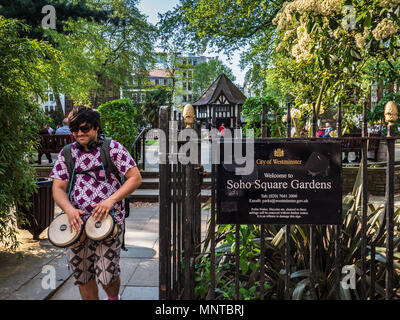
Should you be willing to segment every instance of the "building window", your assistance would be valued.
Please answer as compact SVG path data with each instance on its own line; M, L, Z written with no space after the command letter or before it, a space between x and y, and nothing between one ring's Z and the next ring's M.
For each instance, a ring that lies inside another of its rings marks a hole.
M205 106L200 106L198 110L198 114L199 118L207 118L207 107Z

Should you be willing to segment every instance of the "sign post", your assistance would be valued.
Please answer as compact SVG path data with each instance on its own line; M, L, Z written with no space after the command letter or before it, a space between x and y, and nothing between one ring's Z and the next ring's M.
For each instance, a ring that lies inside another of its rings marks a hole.
M255 140L254 145L254 169L250 175L236 175L234 170L238 167L230 155L224 155L224 142L221 143L220 151L221 159L218 169L217 196L217 223L222 224L293 224L328 225L341 223L342 217L341 162L341 142L318 141L306 142L289 141Z

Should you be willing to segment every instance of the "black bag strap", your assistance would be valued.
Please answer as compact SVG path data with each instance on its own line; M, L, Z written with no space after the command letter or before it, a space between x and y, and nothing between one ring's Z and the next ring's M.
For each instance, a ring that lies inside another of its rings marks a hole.
M125 177L123 176L121 177L119 172L115 165L111 159L110 154L109 147L112 139L106 137L103 142L101 148L101 158L102 162L104 165L105 169L107 169L111 171L118 180L122 187L123 181L124 183ZM121 201L121 205L125 208L125 218L129 217L129 200L130 199L126 198L125 199ZM125 245L125 225L124 227L123 236L121 249L125 251L129 251L128 250Z
M73 159L71 150L73 142L63 147L63 153L65 160L70 179L73 178L72 175L75 164L74 160Z
M110 170L119 181L122 186L122 180L119 172L115 165L111 159L110 154L109 147L112 139L106 137L103 142L101 148L101 160L104 165L105 169L106 169Z

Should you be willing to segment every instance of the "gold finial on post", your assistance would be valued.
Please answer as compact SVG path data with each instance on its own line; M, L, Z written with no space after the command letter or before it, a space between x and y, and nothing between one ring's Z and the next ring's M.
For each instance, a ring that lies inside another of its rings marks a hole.
M398 117L398 110L395 102L394 101L390 101L386 104L384 113L385 115L385 122L389 123L388 124L387 131L387 135L388 137L392 137L394 134L394 123L397 121Z
M384 113L385 115L385 122L389 123L388 124L388 125L392 125L397 121L398 117L398 110L395 102L394 101L390 101L386 104Z
M195 121L195 114L193 106L190 104L186 104L183 111L183 118L186 125L186 128L191 128Z

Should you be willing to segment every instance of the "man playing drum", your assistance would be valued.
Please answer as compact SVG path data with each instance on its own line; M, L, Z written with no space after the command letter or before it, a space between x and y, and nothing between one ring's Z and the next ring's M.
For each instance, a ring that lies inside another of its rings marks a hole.
M122 185L113 173L105 168L102 162L101 149L103 139L100 133L100 114L95 110L82 106L74 108L68 117L69 127L76 141L72 145L70 150L74 165L73 182L70 186L70 175L68 171L64 150L59 153L57 160L50 174L53 179L53 197L62 210L67 214L71 232L78 232L90 216L96 221L104 221L109 214L113 214L113 218L118 228L117 234L112 240L94 241L88 238L78 246L67 248L67 254L68 262L74 273L75 283L79 288L82 299L87 300L98 300L98 286L96 282L96 278L107 294L109 300L117 300L119 296L120 282L120 253L125 225L125 210L122 200L140 186L142 179L139 171L134 161L126 148L116 141L112 140L109 145L110 158L120 174L125 176L126 180Z

